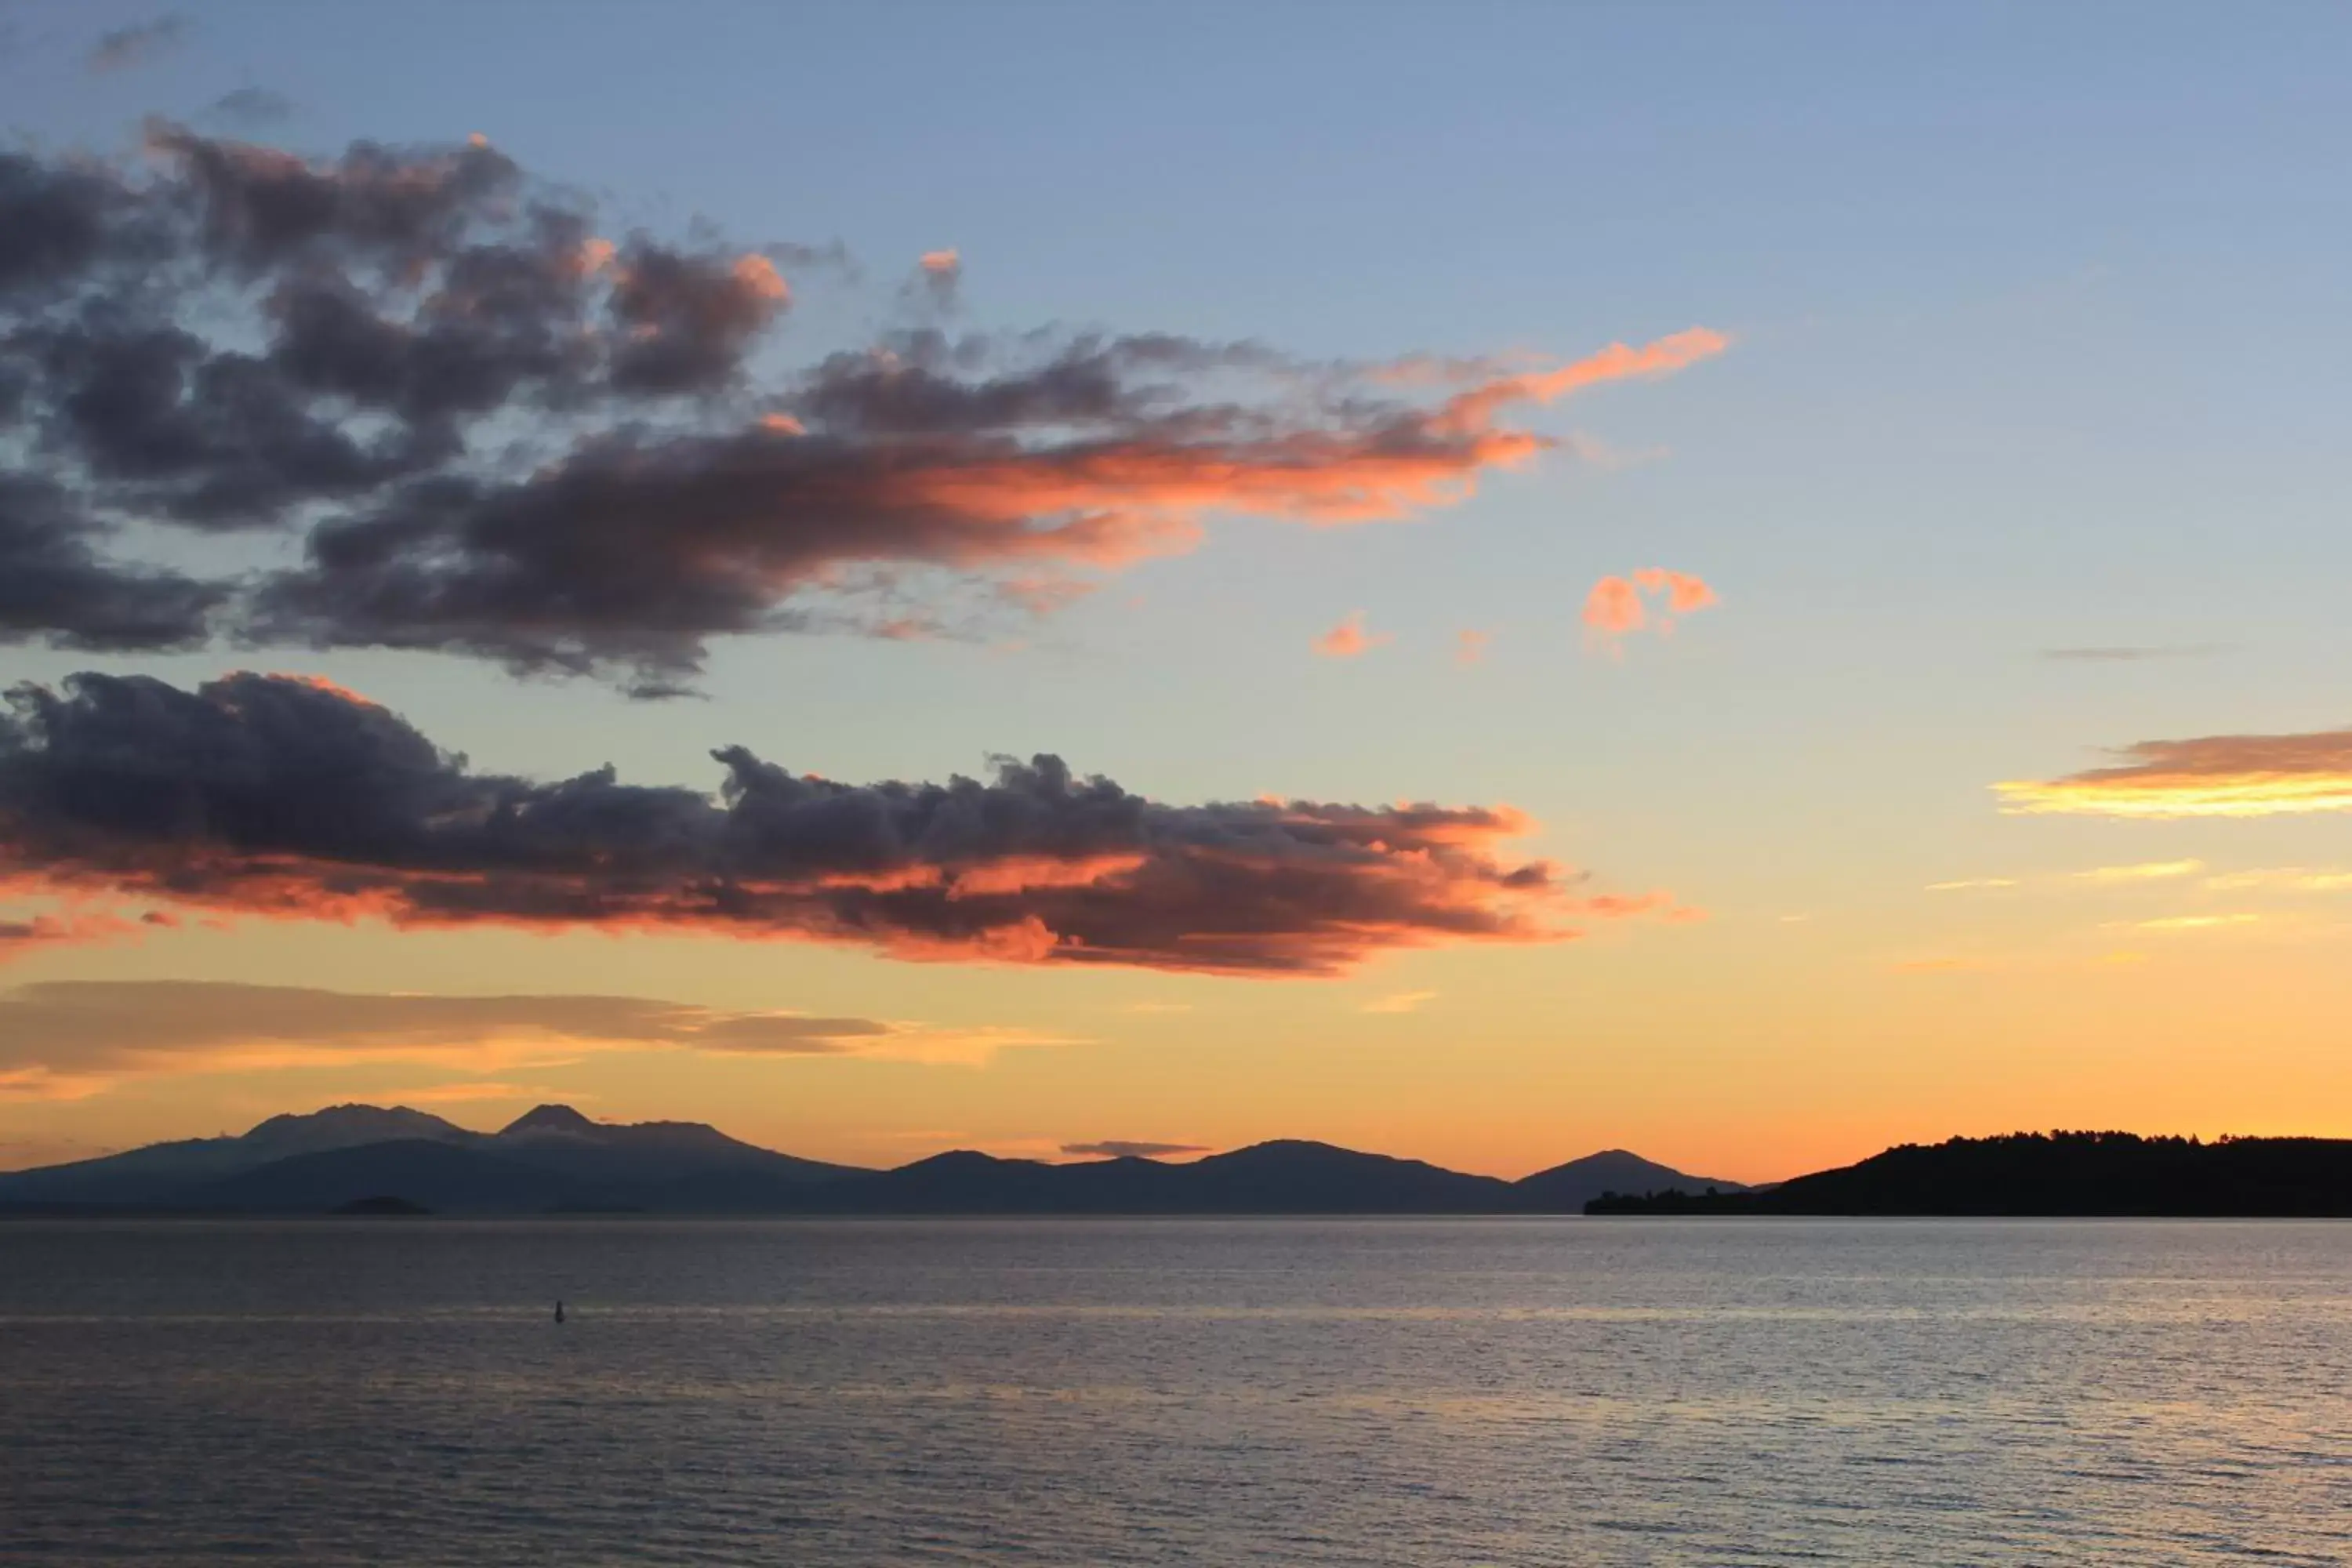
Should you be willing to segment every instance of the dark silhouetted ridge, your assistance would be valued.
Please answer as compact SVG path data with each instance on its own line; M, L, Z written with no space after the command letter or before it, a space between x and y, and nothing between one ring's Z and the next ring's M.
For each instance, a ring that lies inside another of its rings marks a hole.
M1598 1199L1587 1210L1596 1214L1688 1214L1963 1216L2252 1217L2352 1216L2352 1141L2307 1138L2242 1138L2213 1142L2108 1131L2056 1131L1898 1146L1850 1166L1802 1175L1761 1192L1709 1194L1685 1190Z
M100 1160L0 1176L0 1207L21 1213L141 1208L169 1212L367 1213L396 1201L443 1214L536 1213L1033 1215L1486 1215L1576 1213L1585 1200L1577 1181L1608 1175L1664 1186L1702 1183L1621 1151L1606 1152L1515 1183L1312 1141L1275 1140L1178 1164L1131 1155L1060 1164L955 1150L881 1173L806 1160L742 1142L699 1122L595 1122L567 1105L539 1105L494 1133L477 1133L407 1108L336 1106L305 1116L276 1116L242 1136L161 1145Z
M272 1117L243 1135L159 1144L95 1160L0 1175L0 1207L22 1212L122 1208L318 1212L365 1198L398 1194L450 1212L534 1212L540 1209L748 1212L793 1211L793 1190L868 1172L769 1152L695 1123L595 1123L567 1106L541 1106L495 1134L480 1134L410 1109L342 1105L311 1113ZM431 1189L392 1177L412 1172Z
M550 1103L538 1106L501 1129L497 1137L510 1137L530 1133L593 1136L600 1131L597 1124L570 1106Z
M1535 1204L1558 1212L1580 1213L1588 1203L1607 1194L1643 1195L1672 1190L1700 1193L1711 1187L1719 1192L1747 1191L1740 1184L1686 1174L1623 1150L1607 1150L1531 1174L1516 1184L1517 1189Z

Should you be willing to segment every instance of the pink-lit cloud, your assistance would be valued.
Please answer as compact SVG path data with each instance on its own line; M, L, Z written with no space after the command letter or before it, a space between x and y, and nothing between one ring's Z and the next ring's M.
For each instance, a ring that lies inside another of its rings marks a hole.
M1322 657L1335 658L1357 658L1392 640L1391 634L1369 632L1366 626L1366 612L1360 609L1350 612L1338 624L1314 640L1314 651Z
M1671 636L1679 619L1720 603L1715 589L1694 574L1654 567L1641 569L1626 576L1608 575L1597 581L1588 594L1581 616L1590 643L1614 654L1626 637L1646 630Z

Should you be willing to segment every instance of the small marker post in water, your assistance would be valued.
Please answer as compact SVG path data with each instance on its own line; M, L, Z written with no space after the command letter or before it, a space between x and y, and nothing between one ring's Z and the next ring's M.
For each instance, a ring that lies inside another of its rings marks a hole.
M553 1316L555 1323L561 1324L566 1321L562 1300L559 1299L556 1302Z

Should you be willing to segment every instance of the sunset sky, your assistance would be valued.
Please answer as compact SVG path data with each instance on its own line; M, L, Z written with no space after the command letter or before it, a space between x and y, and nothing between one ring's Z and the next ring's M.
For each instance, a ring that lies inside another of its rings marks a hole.
M618 8L0 5L0 638L16 698L0 755L0 1169L64 1160L348 1100L413 1104L481 1127L552 1100L611 1120L691 1119L807 1157L889 1165L952 1146L1043 1157L1111 1141L1210 1150L1297 1135L1512 1176L1609 1145L1730 1179L1773 1180L1910 1140L2056 1126L2352 1136L2352 554L2340 452L2352 353L2350 12L2317 6L1319 7L681 7L657 26Z

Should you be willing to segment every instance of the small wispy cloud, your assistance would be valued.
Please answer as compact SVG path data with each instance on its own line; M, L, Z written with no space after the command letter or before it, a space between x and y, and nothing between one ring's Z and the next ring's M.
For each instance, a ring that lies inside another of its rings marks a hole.
M951 247L924 252L919 258L917 268L907 287L908 293L920 295L935 307L943 310L952 310L958 303L963 268L960 251Z
M1926 891L1942 893L1976 890L2018 889L2031 887L2061 889L2097 887L2127 887L2194 877L2205 870L2205 863L2194 858L2102 867L2032 878L1992 876L1950 879L1927 884Z
M445 996L414 994L355 993L211 982L47 981L0 990L0 1099L80 1099L131 1077L405 1064L471 1075L446 1091L453 1099L514 1081L509 1075L571 1064L592 1053L671 1051L730 1057L859 1057L936 1065L982 1066L1004 1048L1081 1045L1076 1038L1012 1026L969 1026L765 1011L732 1011L648 998L582 994Z
M2071 874L2071 879L2077 882L2105 885L2128 884L2180 879L2196 875L2204 870L2204 863L2197 858L2097 868Z
M1586 432L1572 432L1561 439L1561 446L1580 462L1604 471L1616 471L1664 460L1672 455L1671 448L1662 444L1641 447L1619 447Z
M2131 930L2157 933L2186 933L2243 927L2260 923L2264 917L2250 911L2173 916L2138 921L2109 922L2107 929Z
M2352 891L2352 870L2291 867L2252 869L2215 875L2207 879L2203 886L2217 891L2252 890L2305 893Z
M1068 1156L1104 1158L1136 1158L1153 1159L1210 1152L1210 1146L1185 1143L1112 1139L1083 1142L1070 1142L1060 1145L1059 1152Z
M1128 1005L1122 1011L1131 1015L1147 1016L1170 1016L1189 1014L1194 1010L1194 1005L1189 1003L1164 1001L1143 1001Z
M259 87L246 87L230 91L215 100L207 113L215 119L248 128L277 123L291 117L295 105L286 95Z
M1441 994L1433 989L1393 994L1369 1001L1358 1009L1366 1014L1399 1015L1416 1012L1425 1004L1437 998Z
M1891 966L1895 973L1905 974L1934 974L1982 972L1991 967L1990 961L1977 958L1952 956L1937 956L1895 961Z
M1459 668L1471 668L1482 662L1493 640L1493 635L1486 631L1473 628L1462 630L1457 635L1454 662Z
M2049 647L2039 650L2039 657L2047 661L2082 663L2113 663L2213 657L2230 651L2229 645L2203 644L2167 646L2094 646Z
M1367 613L1360 609L1350 612L1336 626L1314 640L1314 651L1323 657L1336 658L1355 658L1392 640L1391 634L1369 632L1366 626Z
M2013 814L2070 814L2146 819L2352 812L2352 729L2294 733L2221 735L2137 742L2116 750L2117 764L2047 780L2011 780L1993 784L2003 812Z
M560 1099L568 1101L593 1101L598 1097L577 1089L500 1081L467 1081L462 1080L415 1087L372 1091L378 1100L399 1105L449 1104L529 1100L536 1102Z
M100 36L85 58L88 70L96 74L109 73L152 62L184 45L192 28L188 19L175 13L112 29Z

